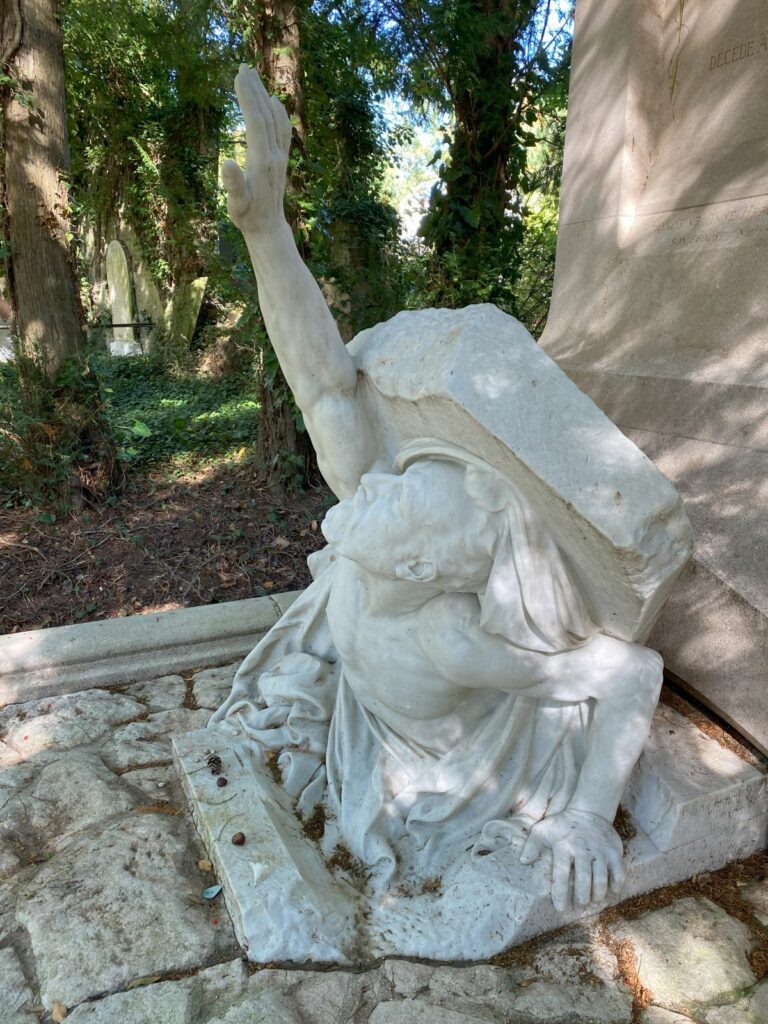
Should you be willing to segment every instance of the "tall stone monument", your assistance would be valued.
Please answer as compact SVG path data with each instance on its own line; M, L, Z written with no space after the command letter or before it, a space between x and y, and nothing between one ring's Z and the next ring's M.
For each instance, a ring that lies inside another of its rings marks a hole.
M723 0L716 4L679 0L578 0L555 282L551 313L541 344L577 384L648 454L681 491L696 536L696 556L680 579L650 639L672 671L764 751L768 750L768 450L768 77L768 0Z

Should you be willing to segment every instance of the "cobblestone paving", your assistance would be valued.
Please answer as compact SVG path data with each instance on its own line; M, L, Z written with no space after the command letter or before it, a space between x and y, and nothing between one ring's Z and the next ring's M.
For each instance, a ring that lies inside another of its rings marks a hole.
M389 960L362 971L256 968L243 962L222 897L204 900L202 890L214 883L171 766L170 733L201 727L228 693L236 665L117 688L97 689L8 707L0 712L0 1024L68 1019L77 1024L473 1024L477 1022L545 1024L768 1024L768 889L764 858L753 858L741 876L729 868L729 902L683 885L656 906L651 898L526 945L488 964L456 966Z

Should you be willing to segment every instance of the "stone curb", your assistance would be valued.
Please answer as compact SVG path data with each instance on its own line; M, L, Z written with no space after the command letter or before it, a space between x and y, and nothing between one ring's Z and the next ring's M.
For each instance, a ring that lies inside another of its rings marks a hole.
M295 600L300 591L279 594L178 610L102 620L97 622L50 628L0 636L0 706L112 684L142 681L195 668L205 668L233 661L249 652L260 636L274 624Z

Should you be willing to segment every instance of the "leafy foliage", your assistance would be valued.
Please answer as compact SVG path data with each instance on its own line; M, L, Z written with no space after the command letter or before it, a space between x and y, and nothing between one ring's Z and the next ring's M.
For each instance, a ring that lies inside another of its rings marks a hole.
M64 19L74 187L78 200L78 219L98 248L126 227L137 236L140 252L166 299L179 284L204 274L213 258L218 224L223 215L217 182L219 152L235 115L230 90L236 55L231 53L218 10L203 0L127 0L116 5L108 0L79 0L64 7ZM85 251L82 255L93 262L99 254Z
M335 278L340 294L347 298L348 309L339 311L350 335L394 314L406 301L398 274L401 260L399 217L383 196L383 178L395 138L384 118L381 107L384 93L396 87L399 57L386 35L374 33L356 6L326 2L315 4L306 26L306 110L310 132L307 142L308 186L306 200L311 206L310 254L320 275Z
M71 357L64 360L54 380L49 380L43 360L18 353L15 363L0 363L0 466L4 467L0 479L1 495L7 499L22 496L40 502L66 503L70 498L72 479L77 478L79 492L92 501L100 501L120 484L121 470L115 459L114 446L98 381L89 366Z
M537 336L545 323L553 272L568 67L567 31L553 28L546 0L297 0L290 9L299 22L301 110L293 113L298 128L292 154L289 205L301 250L324 290L346 338L404 307L491 301L521 317ZM250 262L241 236L228 225L217 177L221 157L242 157L244 136L230 86L239 61L259 62L258 41L281 5L252 0L62 0L72 158L73 222L90 319L98 318L105 241L119 236L136 260L148 267L165 304L200 275L209 281L194 340L176 338L173 321L163 322L167 337L150 358L115 361L100 355L92 377L80 367L78 379L108 388L99 407L118 437L120 468L148 466L205 452L215 454L254 439L261 395L263 416L288 415L293 438L304 439L303 423L282 378L263 326ZM77 413L65 384L46 395L42 381L21 387L13 369L0 367L0 463L4 460L3 487L56 494L81 459L84 418ZM399 147L429 118L443 129L431 163L438 176L419 240L407 240L384 183ZM300 481L306 465L290 443L268 454L289 483ZM401 114L384 116L386 98L397 97ZM216 364L214 377L196 375L195 366ZM262 422L261 447L270 445Z
M554 276L563 150L565 131L565 113L567 97L567 67L562 72L542 96L539 119L533 128L537 144L530 149L527 170L528 191L525 197L526 212L523 237L518 252L518 267L514 296L515 314L523 321L534 336L539 338L546 324Z
M200 458L221 458L243 450L252 451L256 440L257 407L248 379L234 377L219 379L161 369L148 357L121 359L106 356L95 360L91 387L99 387L104 399L103 412L118 443L118 457L125 468L135 470L171 464L183 465ZM19 387L18 365L0 363L0 461L5 467L0 495L7 501L26 499L41 503L60 503L62 488L82 452L83 417L77 405L66 398L68 377L83 370L69 365L57 385L59 415L52 419L48 390L42 381L32 394Z
M516 312L516 280L524 236L525 205L530 148L537 144L536 127L542 115L542 97L567 67L566 35L551 34L550 3L537 0L392 0L387 6L400 39L411 76L404 89L416 105L436 105L451 116L435 158L439 176L421 232L430 252L428 287L434 302L457 306L479 301L492 301L511 312Z
M136 466L147 466L198 456L220 456L243 447L252 447L256 438L257 407L248 381L235 377L215 379L188 372L161 370L147 356L119 360L107 357L96 363L96 370L108 401L108 415L122 441L120 452L122 458Z

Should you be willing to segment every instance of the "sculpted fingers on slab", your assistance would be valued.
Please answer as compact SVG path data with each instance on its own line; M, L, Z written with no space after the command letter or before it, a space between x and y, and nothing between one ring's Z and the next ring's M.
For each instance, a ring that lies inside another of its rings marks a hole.
M523 864L530 864L539 859L546 848L552 853L552 903L558 911L565 911L572 897L573 904L579 908L604 899L607 893L609 876L613 890L619 890L624 879L622 843L610 822L592 813L576 810L566 810L541 820L533 826L519 858Z

